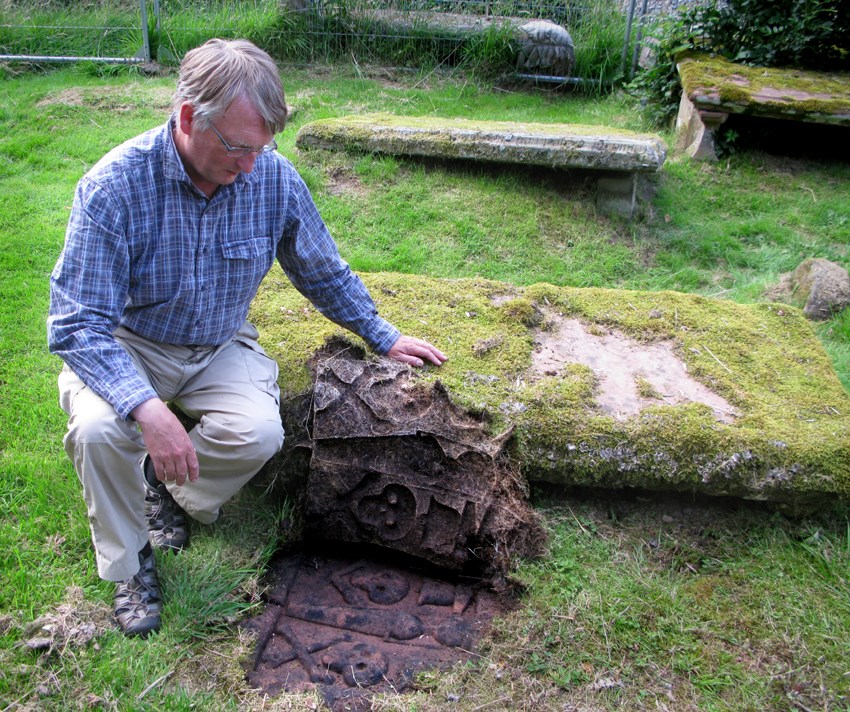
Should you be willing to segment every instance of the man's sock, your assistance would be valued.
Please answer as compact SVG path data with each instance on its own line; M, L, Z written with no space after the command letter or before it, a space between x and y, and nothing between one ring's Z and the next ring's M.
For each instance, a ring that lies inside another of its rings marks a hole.
M145 459L143 469L145 478L149 486L154 489L159 489L160 482L156 476L152 461L148 455Z

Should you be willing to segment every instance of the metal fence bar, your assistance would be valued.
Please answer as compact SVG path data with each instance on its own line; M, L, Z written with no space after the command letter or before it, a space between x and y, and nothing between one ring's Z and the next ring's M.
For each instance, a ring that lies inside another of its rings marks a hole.
M113 57L79 56L26 55L0 54L0 61L43 63L68 63L84 61L99 62L109 64L143 64L152 62L152 58L147 21L146 0L139 0L140 10L141 29L143 40L143 46L135 57ZM159 0L154 0L154 9L157 27L159 23Z
M68 63L85 61L106 63L111 64L140 64L148 61L143 57L132 57L128 58L85 56L64 56L30 55L15 55L1 54L0 61L16 61L38 63Z
M142 35L143 41L142 54L146 62L151 62L151 49L148 28L146 0L140 0L140 11Z

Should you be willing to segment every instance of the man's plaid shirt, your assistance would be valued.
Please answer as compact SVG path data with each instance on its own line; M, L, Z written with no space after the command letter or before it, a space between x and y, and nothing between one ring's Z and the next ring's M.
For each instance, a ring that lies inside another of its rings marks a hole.
M210 200L195 188L185 171L173 141L170 122L112 150L83 177L77 186L63 250L52 275L48 344L87 385L113 405L122 418L156 393L140 378L128 355L111 335L119 324L150 340L173 344L213 346L229 341L244 322L259 285L277 258L294 286L328 318L358 334L377 352L386 353L400 335L398 330L380 317L363 283L342 259L304 183L289 161L276 152L258 156L251 174L240 174L233 184L220 187Z

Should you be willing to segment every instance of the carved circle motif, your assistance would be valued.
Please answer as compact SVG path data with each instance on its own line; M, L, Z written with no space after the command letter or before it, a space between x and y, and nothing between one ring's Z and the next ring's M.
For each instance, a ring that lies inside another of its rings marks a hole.
M393 541L403 538L415 524L416 502L414 494L406 487L396 483L386 485L379 495L362 497L357 507L357 516L360 523L365 527L377 532L381 538L387 541Z

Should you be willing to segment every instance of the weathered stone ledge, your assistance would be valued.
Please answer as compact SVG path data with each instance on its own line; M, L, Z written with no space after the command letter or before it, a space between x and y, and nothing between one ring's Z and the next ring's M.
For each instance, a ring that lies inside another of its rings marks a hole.
M377 114L368 114L321 120L307 124L299 132L295 143L301 148L342 148L373 152L443 158L456 158L546 166L556 168L573 168L635 172L655 172L661 168L666 157L666 146L659 136L600 126L486 121Z
M441 280L403 275L364 275L382 313L406 332L430 339L451 355L448 364L416 373L424 388L438 379L454 403L480 415L494 434L514 429L514 454L526 479L568 486L626 487L714 494L804 504L821 499L850 496L850 400L804 314L794 307L772 303L744 305L679 293L566 288L543 284L522 288L484 280ZM331 336L345 333L316 313L279 272L273 272L264 283L251 312L267 351L280 362L284 420L294 428L304 421L303 405L309 402L312 387L306 364Z
M604 172L597 185L597 204L601 210L631 217L635 209L637 174L649 174L661 170L668 148L659 136L600 126L487 121L378 114L368 114L321 120L303 126L295 139L299 148L343 149L387 154L545 166L550 168L591 170Z

